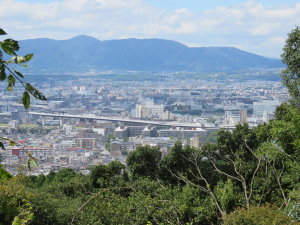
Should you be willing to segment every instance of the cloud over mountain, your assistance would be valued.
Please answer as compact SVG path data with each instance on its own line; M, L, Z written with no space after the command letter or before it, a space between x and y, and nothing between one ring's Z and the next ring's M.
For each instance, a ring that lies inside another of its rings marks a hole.
M257 1L251 1L241 4L236 4L229 7L219 7L199 13L183 8L175 10L164 10L150 5L146 2L141 0L68 0L48 4L38 3L31 4L12 0L2 0L0 10L0 25L15 39L25 39L43 37L58 39L67 39L82 34L92 36L101 40L132 38L159 38L175 40L190 46L232 46L258 54L279 57L287 35L296 24L300 24L300 3L294 6L286 5L278 5L267 8Z

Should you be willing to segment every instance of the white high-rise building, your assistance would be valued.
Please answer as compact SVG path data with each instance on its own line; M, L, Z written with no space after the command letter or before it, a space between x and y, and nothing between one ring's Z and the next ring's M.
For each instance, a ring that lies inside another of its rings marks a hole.
M155 115L160 115L163 111L164 113L164 105L162 104L158 105L154 104L154 101L152 100L148 101L146 101L146 107L147 109L151 109L152 110L152 114Z
M270 113L269 111L264 111L263 116L263 122L268 123L270 120L275 118L274 115L275 117L274 113Z
M145 104L137 104L136 107L136 117L140 117L141 118L146 117L152 115L156 115L160 116L160 114L164 112L164 105L162 104L158 105L154 104L154 101L152 100L148 101L146 101Z
M173 115L174 116L171 112L167 111L162 113L161 112L160 118L163 120L168 120L173 119Z

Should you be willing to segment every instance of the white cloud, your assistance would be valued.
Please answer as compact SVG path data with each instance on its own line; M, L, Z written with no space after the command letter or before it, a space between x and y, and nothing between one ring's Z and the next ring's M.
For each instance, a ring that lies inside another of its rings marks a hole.
M169 11L154 7L142 0L68 0L46 4L38 3L32 4L10 0L1 0L0 5L0 23L3 27L13 38L22 39L45 37L56 39L67 39L82 34L93 36L101 40L127 38L133 37L140 38L161 38L175 40L193 46L235 46L247 51L270 56L279 56L288 32L295 28L295 24L300 24L300 3L294 6L284 5L265 7L259 2L251 1L241 4L236 4L229 7L220 6L199 14L185 8Z

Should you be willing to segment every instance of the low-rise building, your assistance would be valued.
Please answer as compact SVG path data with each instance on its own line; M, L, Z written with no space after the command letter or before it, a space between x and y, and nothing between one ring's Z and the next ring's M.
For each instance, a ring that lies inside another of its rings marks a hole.
M171 137L184 139L186 138L190 138L196 136L202 136L207 137L208 135L208 131L200 128L195 129L197 130L191 130L177 129L171 128L173 129L168 129L160 130L158 131L159 135L159 137Z

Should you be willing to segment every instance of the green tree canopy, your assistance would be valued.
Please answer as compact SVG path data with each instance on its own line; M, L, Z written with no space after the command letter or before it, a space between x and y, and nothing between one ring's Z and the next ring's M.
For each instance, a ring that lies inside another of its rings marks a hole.
M158 167L158 165L161 159L162 155L162 154L159 147L151 147L147 145L148 146L140 147L142 146L137 147L136 151L131 151L128 156L126 161L129 169L133 175L133 176L148 177L154 178L157 177Z
M281 56L281 61L286 64L287 68L283 70L281 76L283 85L287 87L292 97L298 102L300 101L300 88L299 90L300 84L300 53L299 55L300 49L300 30L298 26L290 32L286 41L286 43L283 49L284 52Z

